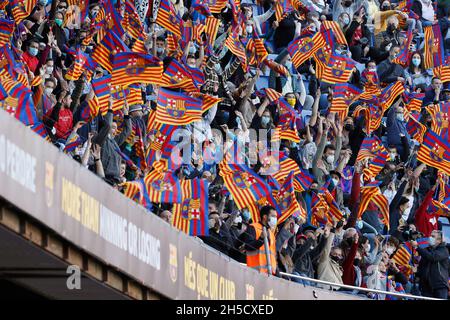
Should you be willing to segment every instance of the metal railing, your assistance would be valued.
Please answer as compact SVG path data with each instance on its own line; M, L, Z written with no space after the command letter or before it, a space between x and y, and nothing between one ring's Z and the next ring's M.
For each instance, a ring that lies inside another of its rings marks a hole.
M292 274L281 272L280 271L280 275L286 276L288 277L295 278L312 282L328 285L335 287L339 287L341 288L353 290L367 292L382 294L393 296L413 299L424 300L443 300L441 299L433 298L400 293L384 291L383 290L371 289L342 284L340 284L311 278ZM347 292L342 291L343 294ZM339 290L335 292L340 292Z
M312 282L328 285L334 287L339 287L345 289L367 292L382 294L389 295L393 296L419 300L427 300L438 301L442 300L442 299L406 294L399 293L367 288L359 287L331 282L316 279L292 274L283 272L280 272L279 274L286 277L295 278L307 281ZM338 293L351 294L344 291L339 291L333 290ZM308 287L312 287L307 285L303 284L303 286ZM244 263L239 263L242 265L247 265ZM301 285L300 283L297 284ZM320 288L323 289L325 288Z

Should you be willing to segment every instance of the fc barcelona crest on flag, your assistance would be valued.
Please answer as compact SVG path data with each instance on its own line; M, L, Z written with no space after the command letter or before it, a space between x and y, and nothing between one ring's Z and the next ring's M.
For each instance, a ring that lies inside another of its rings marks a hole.
M448 128L449 120L448 122L448 117L447 113L439 112L436 115L436 119L437 125L438 127L447 128Z
M171 99L168 99L167 104L166 110L168 114L175 118L179 118L183 117L186 111L186 109L183 101Z
M136 58L131 58L128 60L128 64L126 68L126 72L127 74L132 76L134 75L138 75L143 73L145 69L145 63L144 59Z
M201 218L200 205L200 200L198 199L185 199L182 204L182 208L181 217L188 220L200 220Z
M279 200L279 204L278 202L281 211L284 211L288 209L292 201L290 193L283 189L281 189L278 194Z
M332 74L337 77L341 77L344 73L345 68L346 64L346 62L345 61L337 60L335 63L335 64L332 69Z
M171 191L173 190L173 186L171 183L164 181L160 181L156 180L151 183L152 188L153 188L156 190L161 192L166 191Z
M255 182L253 177L249 176L248 173L244 172L234 172L233 175L233 179L238 187L242 189L246 189L252 185Z
M437 162L441 162L443 159L443 157L445 150L443 147L436 143L430 153L430 158Z
M314 44L313 40L311 38L307 37L300 39L299 42L299 51L302 53L306 53L313 49Z

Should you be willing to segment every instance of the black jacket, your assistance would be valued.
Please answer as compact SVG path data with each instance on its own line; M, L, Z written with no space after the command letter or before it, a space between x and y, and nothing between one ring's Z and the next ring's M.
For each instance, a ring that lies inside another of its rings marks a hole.
M214 229L209 229L209 236L200 236L204 243L217 250L227 255L229 254L229 252L233 245L233 241L229 229L224 222L217 233Z
M292 260L294 263L294 271L299 272L297 273L303 274L311 278L314 278L314 266L313 264L315 259L319 256L323 249L326 243L326 237L321 237L317 246L313 250L311 247L315 241L309 237L306 241L302 246L298 246L293 255Z
M421 284L426 286L427 285L433 289L436 289L448 287L449 270L449 252L447 248L445 243L441 243L441 244L434 248L433 247L421 248L419 247L417 250L421 258L418 269L418 275L420 279Z

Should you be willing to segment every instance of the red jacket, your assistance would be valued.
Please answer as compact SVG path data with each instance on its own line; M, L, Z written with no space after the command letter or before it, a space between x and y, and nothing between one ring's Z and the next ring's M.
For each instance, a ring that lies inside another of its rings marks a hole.
M56 130L56 137L58 138L67 139L67 138L70 134L73 127L73 115L71 110L67 108L62 108L59 112L58 119L54 126Z
M431 202L435 190L429 190L422 203L416 212L415 217L415 224L418 231L423 233L425 237L429 237L433 230L437 230L438 226L437 224L438 216L435 214L431 214L427 213L427 209Z
M34 74L39 63L39 59L31 55L27 52L22 53L22 57L23 61L27 64L30 70L31 70Z
M356 274L354 266L354 259L356 255L358 247L358 243L354 241L349 252L343 264L343 275L342 279L344 284L349 285L355 286L356 276Z

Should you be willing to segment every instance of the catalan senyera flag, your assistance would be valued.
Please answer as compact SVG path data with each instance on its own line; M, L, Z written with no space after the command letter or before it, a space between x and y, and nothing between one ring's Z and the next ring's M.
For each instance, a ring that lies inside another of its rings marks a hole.
M152 55L130 52L117 53L114 57L113 64L111 86L121 86L125 88L131 84L136 83L156 84L160 85L163 71L163 65L162 61Z
M184 180L180 182L183 196L183 202L179 204L175 202L173 210L174 214L172 220L173 226L186 233L192 236L209 235L208 214L208 183L206 179L200 179L196 178L191 180Z
M194 84L194 80L192 79L192 75L187 69L184 65L174 58L169 62L167 67L162 74L161 85L166 88L171 88L175 89L177 88L182 89L187 92L199 91L199 88Z
M423 141L419 149L417 157L418 160L430 166L438 169L442 171L448 175L450 175L450 143L431 130L428 130L424 137Z
M92 54L92 59L101 65L105 69L111 74L113 69L112 62L112 57L116 54L123 52L129 52L130 50L120 38L118 35L109 30L103 39L97 46L94 50Z
M295 196L293 182L294 171L291 171L285 180L279 191L277 193L275 197L280 209L280 215L278 216L277 223L278 225L282 223L291 216L301 217L306 220L306 213L304 209L300 206Z
M264 88L265 93L270 102L277 102L282 96L283 95L274 89L270 88Z
M278 209L277 212L279 212L278 206L272 194L272 191L269 185L248 167L242 164L238 164L232 163L228 157L225 157L223 161L219 163L219 173L224 180L224 184L229 191L239 209L248 208L251 214L253 222L258 222L260 219L258 206L263 206L268 203Z
M425 69L432 68L444 65L445 60L444 49L442 35L439 24L435 24L433 25L424 27L425 45L424 48L424 65Z
M286 76L290 73L289 72L286 67L279 63L278 63L271 59L265 59L263 62L264 64L274 71L283 75Z
M431 130L439 136L443 138L447 141L449 141L449 116L450 102L441 102L441 103L434 105L427 106L426 109L431 116Z
M330 113L334 112L338 114L342 122L345 118L347 116L349 107L359 96L363 92L358 88L348 83L339 83L334 86L332 104L331 103Z
M405 241L395 253L392 258L397 265L405 266L409 266L411 264L411 260L413 255L412 247L410 243Z
M248 60L249 65L258 65L262 63L268 57L268 53L264 45L264 41L254 34L253 38L249 39L248 44L247 42L246 50L250 53L250 57Z
M343 45L348 45L344 34L341 28L337 22L336 21L324 20L326 21L322 21L321 27L321 31L330 30L331 30L335 38L337 43Z
M179 38L181 38L181 33L180 28L183 24L181 18L177 15L175 10L172 4L169 0L161 0L157 15L156 22L158 24L166 29L171 32Z
M301 36L297 38L290 42L288 46L288 51L291 57L292 62L296 68L297 68L316 53L320 48L324 47L326 43L324 38L321 32L317 32L314 36Z
M201 119L203 113L213 106L218 100L206 95L198 94L197 97L174 91L167 89L161 87L158 92L156 119L158 122L177 126L181 125L185 125Z
M330 219L333 219L337 221L341 220L343 216L343 214L335 200L331 193L325 188L322 188L319 193L322 194L323 192L323 196L329 208L329 210L328 215Z
M345 56L336 54L332 54L329 59L328 64L323 66L323 69L317 67L317 77L321 79L322 81L333 84L338 83L343 83L348 82L353 72L353 68L357 65L355 61ZM318 70L324 70L321 72Z
M10 6L13 18L16 24L20 24L23 20L29 16L36 5L37 4L37 0L11 0L10 2Z
M421 112L421 108L425 95L424 93L420 93L410 92L405 91L402 96L405 103L405 109L409 112Z
M280 153L278 157L279 164L279 168L272 176L277 180L279 184L283 184L285 179L289 173L289 172L294 171L294 179L293 184L296 192L300 192L304 191L308 189L313 180L311 176L300 169L298 165L294 160L290 158L284 153Z
M377 176L381 171L385 165L388 159L389 154L385 147L382 144L381 140L376 136L366 137L361 144L360 151L358 152L357 161L361 161L366 158L370 158L369 167L364 169L363 173L364 179L367 181Z
M0 19L0 47L4 46L5 44L10 43L11 39L11 36L14 29L14 21L13 21L6 19Z
M376 181L364 185L361 189L361 201L359 205L357 216L359 220L371 201L379 208L383 218L382 221L387 227L389 230L389 204L387 199L381 192L379 188L380 182Z
M277 22L279 23L283 18L283 14L284 10L282 5L281 5L280 1L276 1L274 4L275 10L275 17Z

